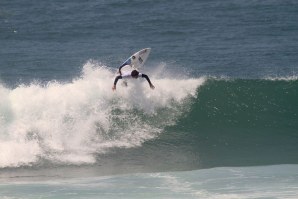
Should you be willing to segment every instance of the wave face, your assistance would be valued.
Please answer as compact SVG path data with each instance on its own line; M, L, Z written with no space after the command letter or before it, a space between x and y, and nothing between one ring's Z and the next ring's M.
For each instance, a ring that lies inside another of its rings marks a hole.
M284 130L298 127L297 119L298 109L297 103L298 95L298 80L285 80L281 79L271 80L239 80L209 80L207 84L199 90L198 100L193 108L196 109L195 114L190 116L198 119L195 121L200 121L200 126L215 126L218 128L231 127L252 129L253 128L258 129L262 128L271 129L279 128Z
M49 164L75 165L88 164L94 164L97 160L96 155L106 153L113 148L129 148L139 146L147 140L153 139L161 133L165 127L174 124L177 119L184 111L187 104L187 98L196 96L197 88L205 82L204 78L198 79L176 80L165 78L152 77L157 89L151 91L146 81L141 80L131 81L128 87L124 88L119 84L116 92L112 92L111 88L115 74L109 69L91 61L84 65L81 77L73 80L69 83L50 82L45 85L38 83L32 83L28 85L20 85L12 89L0 85L0 152L0 168L27 166Z
M198 94L188 113L177 122L175 126L167 129L169 135L174 135L177 137L171 142L175 145L185 149L184 151L192 152L198 160L194 167L235 166L271 164L277 164L298 163L297 151L298 149L298 83L297 78L291 77L292 78L258 79L236 79L232 80L226 79L208 79L202 87L198 88ZM165 136L167 140L169 136Z

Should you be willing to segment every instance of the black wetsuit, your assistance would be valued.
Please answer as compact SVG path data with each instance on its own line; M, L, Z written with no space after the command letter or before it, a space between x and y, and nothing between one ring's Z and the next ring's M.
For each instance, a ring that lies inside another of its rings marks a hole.
M119 79L128 78L132 78L132 76L130 75L120 75L116 77L114 81L114 85L115 87ZM146 79L149 84L149 85L153 85L152 84L149 78L146 74L142 74L140 72L138 77L141 77Z

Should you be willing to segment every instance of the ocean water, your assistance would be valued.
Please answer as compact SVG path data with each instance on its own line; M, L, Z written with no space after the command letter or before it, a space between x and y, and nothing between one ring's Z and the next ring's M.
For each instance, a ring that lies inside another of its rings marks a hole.
M231 0L145 1L123 0L74 1L1 0L0 6L0 198L7 198L298 198L298 192L298 1L257 1ZM116 93L111 90L117 67L131 54L145 47L152 47L150 56L141 72L146 73L155 86L155 90L150 89L147 82L141 79L129 81L127 87L122 87L119 81Z

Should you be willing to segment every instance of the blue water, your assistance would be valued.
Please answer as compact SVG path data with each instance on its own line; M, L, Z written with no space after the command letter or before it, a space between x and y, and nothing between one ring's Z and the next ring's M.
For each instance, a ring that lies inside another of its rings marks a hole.
M296 198L298 194L297 186L298 148L298 77L298 1L245 1L239 0L215 1L128 1L122 0L104 1L43 1L31 0L15 1L1 0L0 8L0 196L5 198L96 198L100 195L106 198ZM116 93L111 89L117 68L129 55L145 47L152 47L152 52L142 71L150 77L156 88L152 91L144 80L129 81L127 88L118 85Z

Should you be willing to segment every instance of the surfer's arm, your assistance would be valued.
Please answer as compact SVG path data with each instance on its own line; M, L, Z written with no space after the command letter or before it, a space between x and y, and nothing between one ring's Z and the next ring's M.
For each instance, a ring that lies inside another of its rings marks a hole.
M127 63L125 63L121 65L118 70L119 74L122 75L121 70L126 64Z
M116 85L119 79L122 79L122 76L120 75L116 77L114 81L114 86L113 84L112 90L116 90Z
M151 82L149 78L146 74L142 74L142 78L145 78L149 84L151 89L154 89L155 88L153 84Z
M129 65L130 65L130 64L128 60L122 64L119 68L118 71L121 76L122 74L121 70L124 66Z

